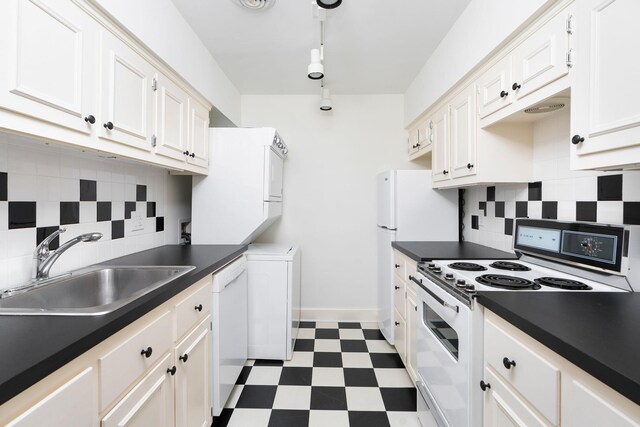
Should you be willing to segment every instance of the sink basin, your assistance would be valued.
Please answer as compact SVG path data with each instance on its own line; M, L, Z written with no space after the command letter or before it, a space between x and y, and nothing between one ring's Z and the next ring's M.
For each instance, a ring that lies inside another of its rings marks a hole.
M196 267L189 266L95 266L73 272L64 276L46 280L23 292L0 298L0 315L44 315L93 316L107 314L187 273Z

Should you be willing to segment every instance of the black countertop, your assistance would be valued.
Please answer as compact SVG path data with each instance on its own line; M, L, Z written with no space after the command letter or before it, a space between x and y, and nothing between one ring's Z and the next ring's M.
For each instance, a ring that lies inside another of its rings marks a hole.
M636 403L640 405L640 339L638 339L638 328L640 324L640 293L540 292L478 292L477 299L479 303L585 371Z
M155 308L240 255L247 250L247 246L237 245L196 245L190 246L168 245L108 261L106 265L188 265L196 268L166 285L149 293L129 304L107 315L97 316L0 316L0 359L2 363L0 371L0 405L74 359Z
M503 260L517 259L516 255L512 253L501 251L496 249L470 242L444 241L407 241L405 242L392 242L392 247L396 249L417 262L423 262L435 260L446 260L465 259L469 260L473 259L482 260L490 259Z

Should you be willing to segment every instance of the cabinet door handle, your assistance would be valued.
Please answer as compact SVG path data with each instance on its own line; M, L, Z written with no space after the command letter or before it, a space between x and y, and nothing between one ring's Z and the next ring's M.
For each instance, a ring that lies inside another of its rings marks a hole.
M508 96L508 92L507 92L503 90L500 93L500 97L503 98L507 97Z
M110 122L104 123L103 127L109 130L113 130L114 126L114 124L113 123L109 121Z
M443 174L446 175L449 173L447 170L443 170Z
M395 322L395 326L399 326L401 324L399 322L395 321L394 324Z
M189 156L190 154L190 153L188 150L183 152L184 155Z
M506 357L504 357L503 360L503 364L506 369L511 369L511 367L515 367L516 366L516 362L514 360L510 360Z
M516 82L512 84L512 90L517 90L521 88L521 85Z
M151 347L147 347L147 349L143 349L140 354L148 358L152 355L152 349Z
M399 268L401 266L399 264L395 264L395 268Z
M398 286L394 286L395 290L399 290L401 288Z
M198 304L200 305L195 306L194 309L199 312L201 312L203 308L202 304Z
M571 141L572 143L572 144L576 145L581 143L584 142L585 139L579 135L577 135L577 134L573 136Z
M472 169L474 166L473 164L469 163L468 162L467 167L468 169Z
M414 306L414 309L417 313L417 306Z
M195 156L195 153L191 153L189 156L192 158L196 157Z
M93 115L89 115L85 117L84 116L84 121L90 124L94 124L96 121L95 117Z
M486 390L491 388L490 384L489 383L485 383L482 379L480 382L480 389L481 387L482 391L486 391Z
M187 353L183 354L185 355L179 356L179 360L180 360L184 363L186 363L188 359L188 355Z
M176 372L176 366L171 367L173 368L169 368L167 369L167 373L168 373L172 376L174 376Z

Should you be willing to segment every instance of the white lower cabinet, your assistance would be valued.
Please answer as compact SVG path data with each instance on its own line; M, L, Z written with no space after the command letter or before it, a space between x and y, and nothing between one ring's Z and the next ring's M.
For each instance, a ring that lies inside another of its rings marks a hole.
M485 309L484 334L484 370L481 385L476 389L484 394L484 427L532 426L593 427L640 427L640 406L631 401L490 311Z
M200 324L176 346L175 353L176 372L175 383L176 427L205 427L211 425L211 386L210 382L212 357L211 352L211 317L209 316Z
M166 354L161 359L158 365L147 374L101 421L101 427L169 427L174 425L174 382L169 370L173 367L172 354Z
M150 427L206 427L212 424L211 392L212 382L211 314L212 278L208 276L172 298L4 404L0 405L0 425L15 427L45 426L50 427ZM42 390L54 390L44 396Z
M98 425L97 391L97 379L95 369L90 366L68 381L28 409L24 413L7 424L6 427L32 427L36 426L63 427L75 426L84 427L94 427Z
M405 366L410 377L415 384L416 378L417 356L416 337L417 327L417 315L416 294L413 282L408 277L416 275L417 263L396 250L394 250L394 255L393 259L394 265L394 325L395 329L394 334L395 339L394 345Z

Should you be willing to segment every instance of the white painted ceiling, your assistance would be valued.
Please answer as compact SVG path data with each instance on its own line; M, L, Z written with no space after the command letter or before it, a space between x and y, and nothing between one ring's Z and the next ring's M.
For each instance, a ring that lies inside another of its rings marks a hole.
M470 0L345 0L341 6L328 12L325 34L325 84L333 93L350 94L380 94L403 93ZM172 0L176 6L204 43L227 75L242 94L299 94L320 93L320 84L307 78L307 67L310 61L310 49L319 47L320 39L319 22L313 17L311 0L277 0L272 8L264 11L243 10L234 0Z

